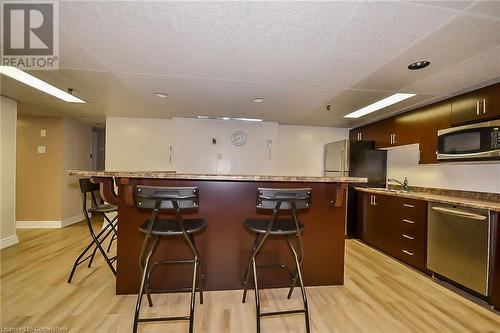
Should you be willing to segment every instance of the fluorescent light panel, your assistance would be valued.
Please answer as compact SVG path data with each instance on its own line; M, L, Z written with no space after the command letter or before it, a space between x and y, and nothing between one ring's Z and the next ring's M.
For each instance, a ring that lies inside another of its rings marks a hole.
M358 118L386 107L397 103L412 97L417 94L405 93L397 93L367 106L353 112L344 116L346 118Z
M0 74L5 75L32 87L39 90L70 103L87 103L77 97L76 97L37 78L15 67L9 66L0 66Z
M237 117L217 117L201 116L197 116L198 119L202 119L223 120L229 121L227 120L237 121L256 122L262 122L263 120L264 119L256 118Z

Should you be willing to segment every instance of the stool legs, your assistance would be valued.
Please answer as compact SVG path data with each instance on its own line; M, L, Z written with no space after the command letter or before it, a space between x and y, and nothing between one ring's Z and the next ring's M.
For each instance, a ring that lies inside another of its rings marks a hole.
M162 260L151 263L150 260L156 250L161 236L154 236L153 244L147 250L147 242L148 236L146 236L145 242L141 251L140 261L141 273L141 282L135 310L133 328L133 332L137 333L138 322L166 321L189 320L189 332L192 333L194 328L194 320L196 297L197 283L200 293L200 304L203 304L203 285L204 277L201 270L202 264L195 246L193 234L191 234L186 238L195 258L183 260ZM164 317L156 318L139 318L140 310L144 293L146 293L149 306L153 305L151 297L151 291L169 292L170 291L191 291L189 316ZM157 264L193 264L192 285L188 288L183 288L176 290L172 290L150 289L150 280L152 272Z
M101 245L101 244L111 233L114 229L114 224L116 217L105 227L96 235L93 229L90 219L86 213L85 214L86 220L92 240L76 259L73 266L71 271L67 282L71 283L73 277L77 267L85 261L85 260L90 259L89 262L88 267L90 267L92 263L95 256L96 251L99 250L114 275L116 276L116 271L112 264L115 258L109 258L104 250ZM92 254L84 258L85 254L94 246L96 246L92 252Z
M160 236L156 236L150 249L147 253L144 261L141 260L141 263L144 262L144 266L142 270L142 275L140 287L138 297L136 303L134 318L133 327L133 332L136 333L139 320L139 314L142 301L142 297L145 289L146 283L146 278L149 271L149 264L151 257L156 249L160 238Z
M254 263L254 255L256 250L259 243L259 234L256 234L254 241L254 244L252 250L252 255L251 255L244 275L245 277L243 282L244 290L243 294L242 303L245 303L246 299L247 292L248 286L248 280L250 272Z
M242 302L245 303L247 293L250 270L252 270L255 294L256 316L256 329L257 333L260 333L260 321L261 317L283 314L289 314L304 313L305 320L306 332L310 333L309 313L307 296L301 273L301 267L303 259L302 251L300 257L286 234L284 237L291 252L294 258L296 269L292 275L290 271L292 282L287 297L289 300L298 281L299 285L300 285L304 308L295 310L276 311L266 312L262 313L260 307L260 300L258 284L257 270L256 257L265 240L266 237L259 241L259 236L257 233L254 244L247 269L246 268L245 277L243 283L244 288ZM278 265L279 268L286 268L286 265ZM300 240L299 238L299 247L301 247Z
M309 315L308 306L308 302L306 292L303 281L301 271L301 259L299 262L299 259L295 249L286 235L285 237L286 239L292 253L293 253L295 261L296 267L296 274L298 277L302 295L304 307L305 322L306 328L306 332L308 333L310 332ZM295 285L295 281L294 280L291 290L290 288L289 296L291 296L291 294L293 290L293 286Z
M258 283L256 265L255 258L252 258L252 268L254 284L255 297L256 311L256 329L257 333L260 333L260 319L261 315L260 308L260 300L259 296Z

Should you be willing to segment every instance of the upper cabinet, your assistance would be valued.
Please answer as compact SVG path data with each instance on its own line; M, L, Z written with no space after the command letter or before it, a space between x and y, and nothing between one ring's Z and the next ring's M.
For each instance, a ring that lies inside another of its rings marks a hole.
M440 102L357 128L350 130L350 140L374 140L376 148L385 148L418 143L420 148L420 164L437 163L437 134L438 130L473 122L484 121L491 119L500 118L500 82L493 85Z
M460 125L473 122L495 118L500 116L500 83L498 83L493 85L480 89L455 97L451 101L451 121L452 125Z

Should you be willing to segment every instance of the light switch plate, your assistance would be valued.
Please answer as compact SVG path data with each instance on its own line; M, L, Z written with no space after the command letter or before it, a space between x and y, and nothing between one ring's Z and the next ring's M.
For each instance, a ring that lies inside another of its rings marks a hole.
M41 129L40 131L40 135L41 137L45 137L47 136L47 132L46 129Z
M45 154L46 152L46 146L40 145L38 146L37 147L37 152L40 154Z

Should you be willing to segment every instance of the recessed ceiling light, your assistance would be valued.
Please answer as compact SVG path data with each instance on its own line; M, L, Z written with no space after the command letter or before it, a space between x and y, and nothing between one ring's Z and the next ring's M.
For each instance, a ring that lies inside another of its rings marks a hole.
M229 121L229 120L233 121L237 121L256 122L262 122L263 120L264 119L256 118L236 117L212 117L201 115L203 116L197 116L198 119L205 119L222 120Z
M265 99L260 97L255 97L257 98L253 98L252 101L253 102L257 103L261 103L265 101Z
M421 60L412 63L408 65L408 69L412 70L416 70L421 69L427 67L430 63L430 62L425 60Z
M263 120L264 119L256 118L249 118L240 117L236 118L232 118L230 119L240 121L255 122L262 122Z
M346 118L358 118L381 109L412 97L417 94L405 93L397 93L388 97L369 105L344 116Z
M67 102L74 103L86 103L86 102L75 96L64 91L21 70L15 67L9 66L0 66L0 74L5 75L41 91L63 100Z
M156 97L161 98L163 99L168 97L168 95L163 93L155 93L155 95Z

